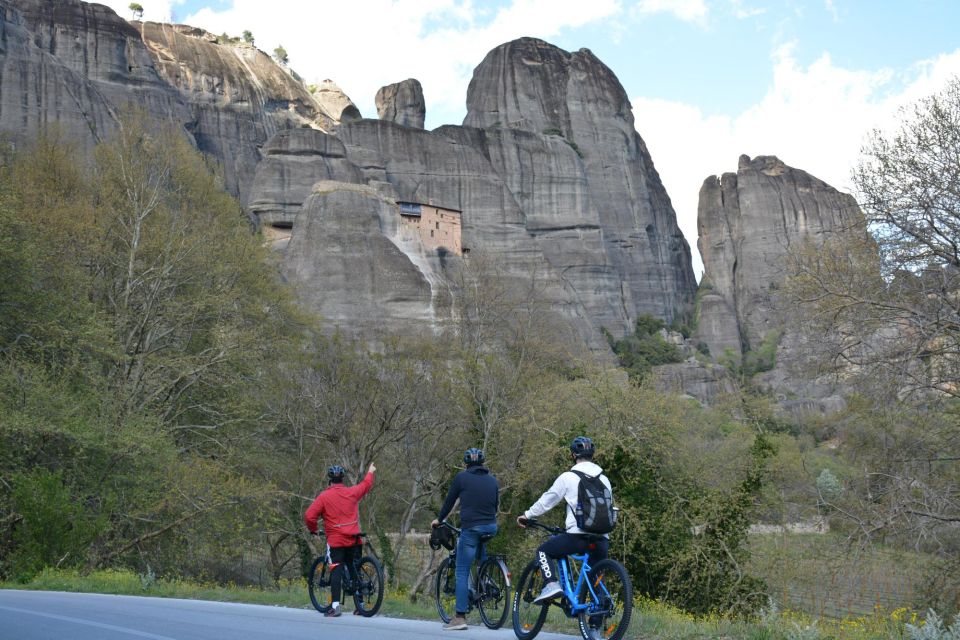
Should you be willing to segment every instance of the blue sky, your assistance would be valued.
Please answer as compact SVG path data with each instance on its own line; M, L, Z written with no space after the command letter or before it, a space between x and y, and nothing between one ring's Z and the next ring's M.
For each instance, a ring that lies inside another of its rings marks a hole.
M774 154L844 190L850 189L849 175L868 130L895 126L897 108L941 88L951 75L960 74L960 4L957 0L784 0L501 0L493 3L467 0L269 0L141 0L147 20L184 22L216 33L252 30L259 48L269 52L281 43L290 55L290 64L308 83L330 78L348 94L365 116L376 117L373 99L378 87L413 76L422 82L427 103L427 128L462 121L467 86L473 69L491 48L520 36L537 36L568 50L589 48L616 73L633 103L637 129L647 143L691 246L695 246L697 193L706 176L736 170L738 155ZM128 0L105 0L129 19ZM695 256L695 271L700 274L699 256Z

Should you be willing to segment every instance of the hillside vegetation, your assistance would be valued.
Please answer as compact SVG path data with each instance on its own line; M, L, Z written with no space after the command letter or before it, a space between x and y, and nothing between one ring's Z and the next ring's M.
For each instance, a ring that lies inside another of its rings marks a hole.
M568 463L567 444L578 433L593 436L623 512L610 552L628 566L637 592L653 602L702 616L756 615L783 594L769 562L750 562L749 524L826 520L846 542L913 548L918 554L917 580L929 579L907 605L951 611L957 607L957 405L942 388L894 402L865 383L839 416L797 424L749 386L709 408L606 370L571 351L568 328L548 320L535 287L521 293L502 285L495 267L478 256L463 269L455 325L427 337L391 336L371 346L326 330L322 321L299 310L277 274L269 252L212 170L181 134L130 111L119 134L86 159L54 132L27 148L7 146L0 167L0 560L0 579L27 583L50 568L90 574L113 568L153 579L183 579L275 587L298 579L316 550L301 521L304 508L322 487L327 465L342 464L355 481L371 461L380 467L374 492L363 502L362 518L394 590L416 599L440 557L425 551L414 562L410 532L427 529L466 446L482 446L503 488L501 533L492 544L517 571L539 541L510 525ZM618 353L636 377L661 360L663 347L650 329L616 345ZM956 339L959 324L948 319L935 345ZM829 307L823 296L819 318L840 317L850 306ZM793 283L800 299L819 283L800 277ZM942 298L956 307L956 288Z

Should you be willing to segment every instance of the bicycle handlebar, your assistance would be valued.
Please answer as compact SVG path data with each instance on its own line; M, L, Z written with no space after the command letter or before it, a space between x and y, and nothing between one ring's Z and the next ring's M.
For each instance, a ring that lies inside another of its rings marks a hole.
M458 535L462 534L460 529L445 520L439 523L438 527L445 527L451 530Z
M528 527L538 528L553 534L562 534L566 532L566 530L560 527L556 527L543 524L536 520L527 518L525 520Z

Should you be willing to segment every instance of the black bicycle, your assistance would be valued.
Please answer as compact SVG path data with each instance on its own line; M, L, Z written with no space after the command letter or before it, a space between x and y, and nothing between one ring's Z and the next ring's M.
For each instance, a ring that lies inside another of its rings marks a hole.
M624 566L613 559L603 559L591 567L588 554L573 554L558 561L559 579L563 592L556 600L541 604L533 602L545 586L538 561L534 560L527 565L518 583L513 602L513 625L515 634L519 640L533 640L545 622L551 605L560 608L567 617L577 619L580 632L584 640L621 640L628 628L632 613L632 583ZM564 529L544 525L532 519L527 519L527 526L540 529L553 534L565 533Z
M503 625L509 612L510 592L510 576L502 555L488 555L481 563L472 565L469 593L469 610L476 606L485 626L491 629L498 629ZM449 623L455 614L456 594L456 546L442 562L437 571L435 585L435 595L438 612L444 623ZM486 543L493 538L493 534L481 535L477 557L483 557ZM440 525L448 528L459 536L461 529L443 521Z
M352 561L345 569L342 584L344 594L352 596L357 611L361 616L372 617L378 612L382 604L384 589L384 579L381 565L374 557L364 556ZM331 574L334 566L330 558L330 547L327 545L325 554L314 560L307 578L309 596L314 607L321 613L325 613L332 607ZM357 542L365 546L366 534L361 533L357 535Z

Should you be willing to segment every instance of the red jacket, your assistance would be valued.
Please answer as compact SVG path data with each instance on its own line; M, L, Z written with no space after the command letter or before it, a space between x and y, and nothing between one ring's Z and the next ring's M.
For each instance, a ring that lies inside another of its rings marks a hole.
M359 502L373 486L374 474L368 472L363 480L355 486L349 487L337 482L319 494L307 510L304 517L305 524L312 533L316 533L318 517L322 517L329 547L349 547L357 544L356 536L360 533L359 518Z

